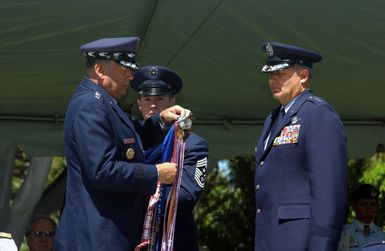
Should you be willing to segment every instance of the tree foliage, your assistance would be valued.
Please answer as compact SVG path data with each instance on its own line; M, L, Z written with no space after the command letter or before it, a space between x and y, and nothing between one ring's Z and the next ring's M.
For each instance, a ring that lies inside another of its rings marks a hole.
M21 145L16 145L15 155L13 173L12 183L12 187L11 198L13 198L18 190L22 184L28 172L28 169L30 165L30 161L31 159L24 151Z
M235 157L230 160L228 168L222 169L217 166L210 171L207 177L206 186L196 210L195 215L196 222L200 244L211 250L252 250L253 244L252 245L254 226L254 207L255 201L254 197L253 182L255 161L253 157Z
M208 249L213 251L220 250L253 250L253 238L255 211L254 179L255 159L251 156L240 156L229 159L228 169L222 169L218 166L214 167L208 174L205 188L199 203L196 208L195 214L199 243ZM379 189L380 193L379 199L380 205L379 213L376 219L376 223L380 226L385 226L385 152L377 152L372 157L365 159L349 159L349 191L359 183L369 183ZM351 206L347 210L347 217L346 222L350 223L355 216Z

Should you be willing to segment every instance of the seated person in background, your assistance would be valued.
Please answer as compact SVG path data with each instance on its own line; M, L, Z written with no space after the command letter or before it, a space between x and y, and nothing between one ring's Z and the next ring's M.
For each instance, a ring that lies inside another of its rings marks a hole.
M52 219L48 217L39 217L33 219L28 226L25 234L27 242L28 248L29 246L30 251L54 251L54 240L56 227L56 223Z
M351 224L346 224L343 229L338 248L339 251L352 250L358 250L367 244L371 243L380 242L385 240L385 233L382 228L374 224L374 220L377 215L379 209L378 200L379 193L377 189L368 184L361 184L352 191L352 207L356 215L356 217Z

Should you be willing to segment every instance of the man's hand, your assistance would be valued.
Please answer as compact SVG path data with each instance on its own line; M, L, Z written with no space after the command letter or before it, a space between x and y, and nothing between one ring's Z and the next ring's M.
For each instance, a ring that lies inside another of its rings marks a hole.
M174 180L175 175L177 170L176 165L177 167L176 163L164 162L165 163L158 164L156 165L158 172L158 179L161 183L166 184L172 184Z
M192 112L189 110L177 105L175 105L160 112L160 119L161 123L165 126L168 126L178 119L180 117L184 117L188 118L192 116Z

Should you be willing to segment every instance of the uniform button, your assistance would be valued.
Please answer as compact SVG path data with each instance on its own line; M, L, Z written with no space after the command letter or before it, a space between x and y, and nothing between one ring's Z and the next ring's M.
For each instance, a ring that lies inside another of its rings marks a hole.
M260 185L258 183L256 186L256 191L259 191L260 189Z
M256 211L257 214L260 214L261 213L261 209L258 208Z
M129 160L133 159L135 155L135 152L133 148L128 148L126 152L126 158Z
M264 165L264 161L261 161L259 164L260 168L261 167Z

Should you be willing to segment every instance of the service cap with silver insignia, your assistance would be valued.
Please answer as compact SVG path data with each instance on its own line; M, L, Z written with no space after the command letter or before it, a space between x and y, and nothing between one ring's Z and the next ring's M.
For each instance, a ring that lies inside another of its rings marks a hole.
M158 76L159 72L158 68L154 66L152 67L150 67L148 71L149 76L156 78Z
M152 66L145 66L141 67L139 71L134 74L134 79L130 83L131 88L135 91L141 96L158 96L169 95L173 96L177 94L181 90L183 85L181 77L173 70L169 68L162 66L150 65Z
M133 148L128 148L126 152L126 158L129 160L133 159L135 154L135 152Z
M281 71L293 65L297 64L311 68L312 68L313 64L318 62L323 58L320 54L314 51L296 46L292 45L275 42L271 41L267 41L262 44L262 50L265 51L268 57L265 64L262 68L262 72L267 73L278 71Z

